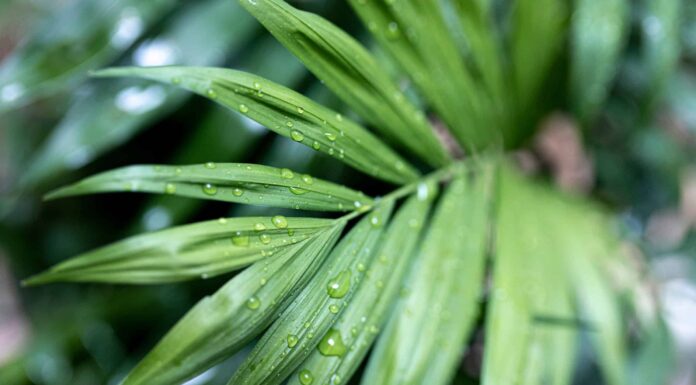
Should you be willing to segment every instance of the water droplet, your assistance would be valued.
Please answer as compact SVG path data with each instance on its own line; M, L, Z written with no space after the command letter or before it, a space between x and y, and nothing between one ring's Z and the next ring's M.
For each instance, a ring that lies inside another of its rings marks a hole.
M241 246L245 247L249 245L249 236L244 233L238 230L232 238L232 243L237 246Z
M171 183L167 183L165 186L165 192L168 194L174 194L176 191L176 187L175 185Z
M287 232L288 236L293 236L295 234L295 230L293 229L288 229Z
M324 133L324 134L327 139L332 142L336 140L337 139L337 135L334 133L328 132Z
M312 176L306 174L302 176L302 180L307 184L313 184L313 180Z
M304 194L308 192L309 191L298 187L296 187L292 186L294 187L289 187L290 192L296 195L300 195Z
M335 304L331 304L329 307L329 311L333 314L337 314L339 312L340 308L339 306Z
M252 310L255 310L259 308L261 304L261 302L259 298L255 296L250 296L246 302L247 309L248 308Z
M264 244L269 244L271 241L271 239L270 235L266 234L262 234L260 235L259 236L259 240Z
M376 215L372 215L370 219L370 224L374 227L380 227L382 223L382 222L378 216Z
M287 127L293 127L294 125L295 124L291 121L287 121L286 124Z
M205 183L202 187L203 192L207 195L215 195L217 192L217 188L215 185L208 183L206 185Z
M422 201L427 199L429 194L429 189L427 185L428 184L422 183L418 185L417 192L417 198Z
M314 141L312 145L312 148L315 150L319 150L321 146L319 142L318 141Z
M272 217L272 223L278 228L286 228L288 227L288 223L286 217L279 215Z
M262 231L266 229L266 226L264 224L260 223L256 223L254 226L254 230L257 231Z
M281 169L281 176L286 179L290 179L294 178L294 173L290 170L286 168L282 168L284 169Z
M303 114L304 113L304 109L302 107L298 106L297 107L297 111L299 114Z
M287 345L289 348L293 348L299 342L299 338L295 335L291 335L293 334L289 335L288 334L286 341L287 339Z
M293 130L290 135L292 140L299 142L300 142L304 139L304 135L299 131L297 130Z
M253 87L258 90L259 89L261 89L261 84L258 82L253 82Z
M217 97L218 96L216 91L211 88L209 89L208 89L206 93L208 97L212 99L216 99Z
M232 192L234 196L235 196L239 197L243 195L244 191L242 189L238 188L234 188Z
M330 297L335 298L341 298L346 295L350 288L350 284L351 274L349 270L345 270L341 272L328 282L327 287L327 292Z
M343 116L339 113L335 115L337 116L336 117L337 121L341 122L342 120L343 122Z
M265 286L267 282L267 279L265 278L261 278L260 280L260 284L261 286Z
M182 169L178 167L175 169L175 172L177 175L182 173Z
M368 330L369 330L370 333L377 334L379 332L379 328L375 325L371 325Z
M366 268L365 264L362 263L358 263L357 268L357 269L359 272L363 272L367 269Z
M225 218L219 218L218 221L219 224L223 225L227 223L227 219Z
M214 169L216 168L216 164L213 162L207 162L206 164L205 162L205 167L209 169Z
M303 369L298 373L298 377L299 381L302 385L311 385L314 379L312 374L309 370L305 369Z
M351 329L351 333L353 336L357 336L358 332L359 331L357 327L352 327Z
M398 25L399 24L393 21L388 24L386 34L389 39L395 39L399 38L400 34L400 30Z
M239 107L239 111L242 113L246 113L250 110L249 109L245 104L240 104Z
M342 356L346 352L346 348L343 342L341 335L339 331L335 329L330 329L325 335L322 339L318 346L318 349L322 355L329 356Z
M331 377L331 384L334 385L339 385L341 382L341 377L339 375L335 374Z
M330 156L331 155L334 155L335 151L333 148L329 148L328 152Z

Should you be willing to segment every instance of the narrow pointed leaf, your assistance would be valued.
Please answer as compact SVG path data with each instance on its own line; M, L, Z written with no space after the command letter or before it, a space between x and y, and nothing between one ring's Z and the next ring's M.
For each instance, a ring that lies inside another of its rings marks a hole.
M488 110L492 108L491 99L486 88L474 81L472 74L466 67L451 33L444 19L441 6L436 0L402 1L397 4L386 1L372 1L352 0L351 5L361 18L378 41L396 60L400 64L447 124L460 143L468 148L476 148L488 144L497 133L492 130L482 130L482 126L497 126L497 123L483 120L492 118Z
M311 237L333 225L333 221L328 219L302 218L276 216L272 218L256 217L222 219L175 227L157 232L138 235L78 256L59 264L48 271L27 280L26 284L38 284L61 281L128 283L158 283L210 277L235 270L265 258L275 259L282 258L276 255L294 251L294 244L306 242Z
M349 211L373 204L372 200L363 194L346 187L297 173L290 170L252 164L232 163L210 163L185 166L145 165L131 166L101 173L55 191L47 195L48 199L96 193L124 191L158 193L224 201L308 210L335 211Z
M414 251L427 218L431 202L437 196L436 185L424 186L420 191L427 187L428 193L422 193L417 197L410 198L399 210L390 224L377 253L371 264L364 267L371 273L366 276L346 308L332 327L340 334L347 349L342 356L326 356L317 350L313 351L307 359L289 379L288 385L301 385L300 377L303 371L309 371L317 384L334 383L348 380L359 366L377 337L393 307L404 282L404 278L414 259Z
M360 221L342 240L328 258L326 262L283 314L266 333L230 381L229 385L273 385L282 383L316 347L326 355L343 355L346 348L342 341L342 336L337 334L335 330L330 328L355 293L365 275L359 265L369 265L389 217L393 204L389 202L383 202L375 211Z
M491 195L492 170L487 166L485 171L471 175L460 175L451 182L440 202L417 254L406 287L408 293L397 305L372 355L362 384L425 384L441 385L448 384L454 374L466 341L477 317L480 297L482 291L485 253L488 237L489 202Z
M177 2L170 0L158 0L145 2L134 0L84 0L74 2L56 15L51 14L45 24L25 40L19 48L3 61L0 67L0 113L23 105L39 97L48 95L67 88L86 77L87 71L105 64L114 59L136 41L147 28L170 10Z
M169 385L183 382L229 357L265 329L287 305L314 274L337 239L343 224L338 223L305 243L291 246L293 250L280 257L256 263L232 279L214 294L203 299L185 315L123 381L121 385Z
M627 0L581 0L575 3L575 12L572 19L571 34L571 55L570 90L576 114L583 120L591 119L597 113L607 94L613 78L618 66L619 56L627 37L629 17L629 5Z
M320 16L298 10L281 0L240 0L241 4L255 17L284 45L291 51L342 100L383 135L413 152L434 166L441 166L448 162L448 156L438 141L431 126L426 121L423 113L410 104L402 93L369 52L349 35Z
M89 82L77 89L64 118L60 121L35 155L23 176L23 183L30 188L40 185L91 162L104 153L127 141L155 121L184 103L190 95L185 92L139 79L115 79L110 81ZM225 0L212 0L188 4L165 25L161 33L155 35L135 46L121 63L135 65L171 64L186 65L214 65L222 63L228 54L235 52L252 38L257 30L254 19L245 14L236 3ZM280 57L286 69L298 71L299 63ZM269 43L259 42L258 50L273 52ZM207 38L206 44L199 43ZM207 39L214 34L215 39Z
M335 157L366 173L392 182L403 183L413 180L419 174L396 153L359 125L300 94L285 87L258 76L238 71L220 68L184 67L164 67L148 68L124 67L107 69L97 72L95 76L135 76L175 84L191 91L207 97L256 121L277 133Z

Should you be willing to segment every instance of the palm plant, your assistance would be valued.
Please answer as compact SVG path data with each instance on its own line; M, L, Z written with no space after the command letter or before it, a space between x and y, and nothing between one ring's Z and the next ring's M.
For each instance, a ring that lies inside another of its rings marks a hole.
M639 315L641 328L651 327L652 319L636 311L631 297L640 283L603 208L522 175L511 161L510 153L530 141L539 117L550 109L542 95L556 91L544 74L556 66L565 36L573 42L569 90L577 118L591 122L605 97L625 33L622 25L628 8L624 1L577 1L576 25L599 25L603 44L583 33L567 33L571 5L559 0L502 2L478 1L350 0L382 53L376 57L351 36L320 16L298 10L282 0L240 0L241 4L343 102L353 113L343 115L273 81L245 72L213 67L117 67L94 72L97 77L131 76L180 87L237 112L276 133L336 159L369 176L392 184L375 197L295 170L252 164L211 162L194 165L137 165L101 173L50 193L49 199L104 192L144 192L296 210L342 213L335 217L262 216L223 218L138 235L83 254L25 281L31 285L62 281L149 284L206 278L238 271L222 288L193 307L122 381L123 385L180 383L203 372L257 341L229 384L336 384L348 382L366 361L362 384L448 384L479 325L486 334L481 378L484 384L539 383L570 384L580 335L589 334L608 384L625 384L628 335L623 318Z

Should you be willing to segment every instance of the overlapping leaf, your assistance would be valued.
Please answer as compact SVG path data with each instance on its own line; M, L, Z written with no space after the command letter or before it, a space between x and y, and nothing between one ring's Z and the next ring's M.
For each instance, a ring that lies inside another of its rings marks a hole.
M179 383L200 373L233 354L266 328L287 305L314 274L337 239L343 226L342 221L304 243L291 246L292 250L279 257L256 263L232 279L214 294L202 300L190 310L124 380L121 385L168 385Z
M316 15L298 10L281 0L240 0L241 4L255 17L284 45L291 51L319 78L354 111L392 141L400 144L435 166L441 166L448 162L448 156L439 143L423 114L407 101L405 97L367 50L347 34L326 20Z
M133 0L101 0L99 1L79 1L58 14L3 62L0 68L0 112L21 106L40 96L44 96L71 85L84 76L88 70L107 63L129 47L146 29L174 6L175 2L171 0L160 0L144 2Z
M317 350L313 351L290 378L288 385L302 385L302 374L311 376L317 384L335 384L350 378L368 352L391 311L404 282L404 278L414 259L414 251L427 218L431 202L437 196L436 185L422 185L417 196L410 198L399 210L390 224L377 252L369 265L365 265L364 269L367 273L353 297L332 327L341 338L346 348L344 354L328 356Z
M447 384L453 375L468 336L478 315L478 305L482 290L485 254L485 247L488 243L489 202L491 195L492 169L484 168L480 175L458 175L447 189L436 211L424 240L418 252L407 283L408 294L399 303L378 342L363 379L363 384Z
M57 265L47 272L26 280L26 284L40 284L58 281L74 281L128 283L158 283L210 277L235 270L265 258L281 258L277 254L283 255L296 249L293 245L305 242L311 237L333 225L333 221L328 219L302 218L277 216L271 218L265 217L227 218L176 227L156 232L134 236L78 256Z
M624 0L581 0L575 3L575 13L572 20L571 33L571 58L570 89L576 114L583 120L590 119L596 114L606 95L618 65L619 55L627 37L627 27L629 15L628 2Z
M497 134L491 130L481 130L482 125L496 125L483 120L492 116L484 116L492 106L490 96L485 88L476 83L473 76L466 68L451 33L448 29L442 14L443 10L438 1L430 0L393 2L352 0L351 4L381 45L395 58L452 130L459 142L469 148L476 148L490 143L491 135Z
M372 204L372 200L363 194L346 187L297 173L285 168L281 169L253 164L208 162L200 165L178 166L150 165L131 166L101 173L50 193L47 198L51 199L55 198L104 192L127 191L158 193L224 201L309 210L334 211L348 211L362 208Z
M588 327L599 347L601 361L609 384L622 384L621 363L623 354L615 295L606 285L606 278L599 275L596 254L606 255L607 227L594 221L595 209L567 199L550 190L524 180L509 168L502 168L498 200L497 238L492 291L487 320L487 346L484 359L483 384L498 384L522 379L523 383L534 384L540 383L569 384L572 377L576 332L579 327ZM572 302L577 298L585 312L576 312ZM590 318L586 321L579 317L586 315Z
M119 79L87 84L78 89L67 112L34 156L22 178L25 185L29 187L41 184L66 172L84 166L105 152L127 141L152 122L181 105L189 96L184 92L134 79ZM214 65L222 62L226 55L237 50L252 37L257 28L253 19L244 13L237 4L224 0L212 0L189 5L165 25L162 32L137 45L123 62L145 66L160 64L201 65ZM298 63L281 57L285 68L290 71L300 72ZM272 52L270 44L261 42L258 49ZM200 44L200 40L212 35L216 36L205 44Z
M262 338L228 384L233 385L250 384L267 385L280 384L316 347L324 354L330 356L339 356L345 353L346 348L340 334L330 327L351 300L365 275L360 266L369 265L375 254L375 249L380 241L385 225L389 218L393 204L385 201L368 216L362 219L343 239L328 258L326 262L283 314ZM311 375L306 372L300 372L303 383L312 382Z
M337 158L366 173L392 182L403 183L414 180L418 174L411 166L396 153L363 128L350 120L324 107L296 92L268 80L248 73L220 68L180 67L169 67L147 68L128 67L109 69L97 72L97 76L135 76L175 84L207 97L243 114L280 134Z

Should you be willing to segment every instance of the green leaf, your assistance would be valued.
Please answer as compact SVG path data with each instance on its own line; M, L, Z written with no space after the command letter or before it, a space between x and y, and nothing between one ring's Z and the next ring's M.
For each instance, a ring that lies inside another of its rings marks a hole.
M395 308L383 334L380 338L368 365L362 384L427 384L442 385L451 381L470 332L478 315L479 302L482 289L486 246L488 242L488 224L493 175L490 166L486 166L480 172L474 172L470 175L458 175L450 184L440 202L417 254L409 277L406 281L407 294Z
M288 385L302 384L300 374L307 370L311 374L316 384L335 383L350 378L368 352L390 313L402 287L404 278L414 259L414 251L427 218L432 200L437 196L436 185L422 185L419 196L410 198L399 210L390 224L377 252L369 265L364 265L363 269L370 272L363 280L345 309L332 327L341 335L347 350L342 356L326 356L317 350L313 351L307 359L290 378Z
M281 383L309 354L316 347L324 354L333 356L345 354L345 348L341 338L331 326L351 300L365 276L359 265L368 266L374 255L393 205L390 201L385 201L372 213L360 221L342 240L327 259L325 263L294 301L265 334L232 378L228 384L263 385L272 385Z
M6 59L0 65L0 113L19 107L35 99L69 87L85 77L88 70L105 64L114 59L131 45L147 28L170 10L177 2L170 0L160 0L144 2L136 0L124 0L90 1L75 1L57 15L51 14L45 24Z
M102 154L127 141L155 121L184 103L188 99L189 93L136 79L116 79L100 82L98 87L91 81L78 89L65 115L34 155L22 177L24 186L34 187L91 162ZM163 58L169 62L184 65L213 65L222 63L227 54L238 50L249 41L257 29L254 19L245 14L237 4L224 0L211 0L187 5L164 26L162 32L137 45L124 62L136 65L151 65L147 58L153 58L152 52L171 52ZM298 72L301 67L297 61L292 61L287 58L267 57L268 60L283 60L284 68ZM261 42L258 49L267 52L274 52L271 45ZM205 44L199 42L212 35L216 36ZM253 63L244 63L262 69ZM250 60L260 61L257 56ZM213 159L214 152L207 160Z
M363 208L372 204L372 200L363 194L346 187L297 173L285 168L281 169L253 164L208 162L200 165L179 166L145 165L130 166L101 173L55 191L47 195L47 199L96 193L123 191L158 193L224 201L308 210L333 211L348 211Z
M280 257L258 262L232 279L214 294L203 299L185 315L123 381L121 385L169 385L182 382L217 364L237 351L265 329L287 306L297 293L314 274L337 239L344 224L338 221L336 224L304 243L291 246L292 250Z
M507 127L512 130L505 136L506 144L514 146L529 137L529 132L523 130L531 127L537 127L533 123L535 116L540 113L539 106L543 105L539 99L540 92L554 63L557 59L566 35L568 12L568 6L566 1L558 0L514 0L511 6L511 29L509 37L512 81L507 90L513 89L517 119L517 123ZM519 124L520 120L525 121L526 125Z
M220 68L184 67L165 67L149 68L125 67L108 69L97 72L95 76L135 76L175 84L213 100L227 107L237 111L260 123L275 132L335 157L356 168L375 177L398 183L403 183L414 180L419 174L396 153L359 125L292 90L263 78L243 72Z
M655 103L663 96L667 83L674 73L681 55L680 32L681 20L683 16L682 1L676 0L643 0L644 13L641 22L641 26L643 30L641 53L642 53L642 61L645 65L647 71L646 78L648 79L646 101L648 107L654 107Z
M629 3L625 0L580 0L575 3L575 9L572 21L570 37L571 43L570 90L575 112L579 118L585 121L594 117L604 101L618 66L619 56L627 37L629 17Z
M383 135L413 152L434 166L441 166L449 162L449 157L435 136L433 128L428 124L422 112L408 102L406 98L371 54L350 36L328 21L319 16L298 10L281 0L240 0L241 4L255 17L284 45L291 51L344 102Z
M517 381L526 384L548 383L562 385L571 383L574 362L577 328L587 322L600 352L600 359L609 384L622 384L621 363L624 358L616 294L608 288L608 277L599 275L597 256L606 257L609 252L606 241L611 233L605 223L596 222L597 209L581 202L564 196L547 187L532 183L507 166L501 168L498 201L496 253L494 263L493 284L487 319L487 346L484 359L483 384L511 383ZM577 311L573 302L579 298L582 311Z
M78 256L59 264L48 271L25 281L26 284L41 284L60 281L128 283L150 284L210 277L233 271L265 258L270 260L283 259L285 255L296 251L295 244L306 243L308 239L334 225L331 219L301 218L277 216L272 218L265 217L227 218L176 227L160 231L134 236Z
M482 126L496 126L494 122L483 122L493 116L484 116L492 106L490 96L482 85L476 83L464 64L456 44L442 15L443 10L436 0L404 1L399 2L351 0L351 4L376 39L396 60L400 64L451 129L460 143L470 149L489 144L496 133L492 130L482 130Z

